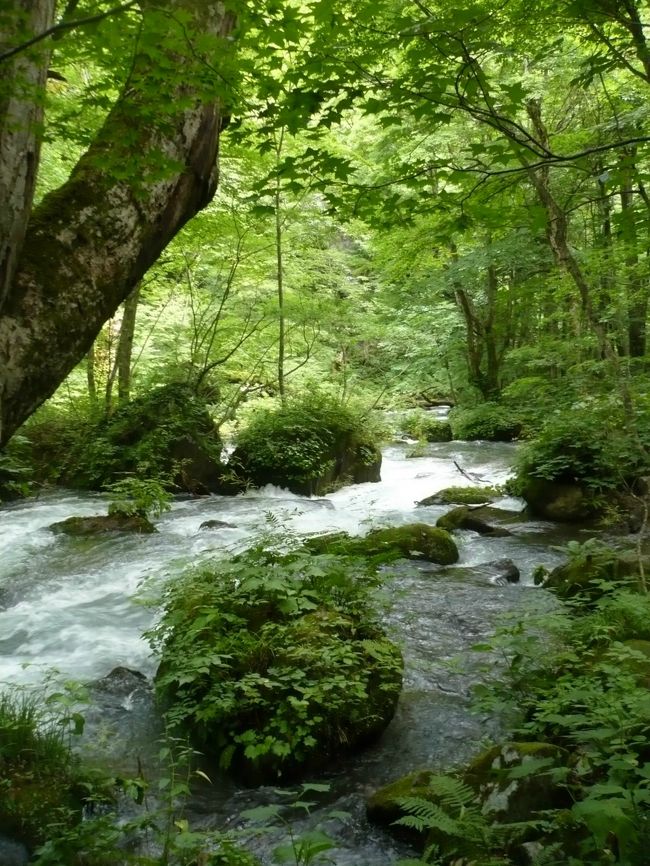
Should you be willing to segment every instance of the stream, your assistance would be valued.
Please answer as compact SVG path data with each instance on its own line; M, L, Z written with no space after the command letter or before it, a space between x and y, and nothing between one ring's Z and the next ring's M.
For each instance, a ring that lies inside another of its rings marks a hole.
M243 548L273 520L300 534L344 530L357 535L375 527L420 522L432 523L451 506L415 507L415 502L447 486L467 486L471 481L456 467L488 484L500 484L509 476L516 446L506 443L456 442L428 444L423 457L407 458L409 443L396 443L385 449L381 483L349 486L325 497L308 499L271 487L233 497L215 496L174 502L172 510L156 521L158 533L150 536L123 535L76 538L52 534L47 526L70 516L104 513L106 500L102 495L56 491L2 508L0 531L0 684L37 686L59 678L94 684L86 714L85 752L114 770L135 775L139 764L150 778L157 774L157 739L161 733L150 685L157 663L142 635L155 619L155 608L146 602L166 578L187 567ZM450 766L476 753L479 741L495 732L493 722L469 713L469 690L479 678L480 655L460 666L450 662L489 636L503 614L529 611L549 604L547 594L533 586L532 571L539 563L552 567L564 559L555 548L576 537L577 530L522 518L522 501L506 497L494 504L510 513L501 520L513 534L506 537L482 537L472 532L457 533L461 561L449 568L413 562L397 564L387 576L387 628L403 650L405 661L404 687L394 720L376 745L332 767L325 779L331 786L321 808L294 818L295 833L320 825L336 840L336 848L327 854L337 866L389 866L410 852L364 819L364 796L375 788L423 766ZM194 830L243 827L242 810L284 798L277 788L242 789L222 779L196 785L185 813ZM520 584L496 583L484 563L510 557L522 572ZM248 844L266 864L284 831L253 838ZM233 526L200 531L201 523L216 518ZM106 678L117 666L141 672L147 679L128 673ZM349 813L347 818L328 819L331 809Z

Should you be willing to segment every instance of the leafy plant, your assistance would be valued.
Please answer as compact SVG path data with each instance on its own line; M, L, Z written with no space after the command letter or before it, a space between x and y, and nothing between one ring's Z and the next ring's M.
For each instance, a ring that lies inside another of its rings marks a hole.
M158 517L163 513L171 509L171 497L165 488L163 484L153 479L143 480L132 478L126 478L106 485L105 489L111 497L108 509L109 516L118 515L128 517L134 516L147 517L151 516Z
M449 418L455 439L502 441L510 441L517 438L522 430L522 424L517 414L506 406L496 403L487 402L472 408L455 408L450 411Z
M375 568L361 560L340 556L312 556L300 549L283 555L260 547L173 581L165 592L163 617L148 637L161 656L156 688L168 707L167 719L189 730L196 744L226 767L253 779L293 773L321 765L328 756L347 749L380 731L392 714L401 683L401 655L395 646L386 639L376 620L371 596L379 581Z
M231 461L234 466L241 465L245 475L257 484L276 483L301 492L322 493L333 487L343 474L353 472L357 463L367 467L377 460L378 455L376 435L371 422L358 411L343 405L325 393L314 392L293 400L275 410L263 410L256 413L248 427L239 434L236 448Z

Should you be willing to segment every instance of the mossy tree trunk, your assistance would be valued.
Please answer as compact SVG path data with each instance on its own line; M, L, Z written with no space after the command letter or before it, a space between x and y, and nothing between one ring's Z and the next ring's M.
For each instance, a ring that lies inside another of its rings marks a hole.
M31 215L23 240L0 221L0 251L8 249L5 259L17 262L0 310L0 447L61 382L89 350L103 323L110 318L180 228L210 201L216 189L218 143L228 97L225 79L232 77L228 65L236 16L221 3L190 0L167 0L155 8L145 5L132 71L122 93L91 146L62 187L46 196ZM39 58L41 97L48 65L45 51ZM38 157L23 147L24 167ZM31 194L24 203L25 215L31 208ZM7 129L0 128L0 140ZM7 173L3 164L0 177Z

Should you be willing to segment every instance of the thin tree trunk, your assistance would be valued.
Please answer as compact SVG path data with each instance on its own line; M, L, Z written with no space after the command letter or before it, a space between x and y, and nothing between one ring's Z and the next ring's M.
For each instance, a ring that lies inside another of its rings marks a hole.
M275 228L276 250L277 282L278 315L279 319L278 344L278 388L281 402L284 406L286 401L285 386L285 325L284 300L283 244L281 207L282 203L281 192L281 183L279 173L276 177L275 194ZM277 164L281 158L284 130L281 130L276 149Z
M95 411L97 406L97 388L95 370L95 344L93 343L88 351L86 358L86 372L88 395L92 411Z
M0 319L0 447L52 392L87 352L104 322L111 316L183 224L210 201L216 189L218 141L222 120L222 97L211 88L224 87L215 70L206 67L206 40L213 38L211 57L233 50L227 37L234 25L234 17L219 3L197 3L192 0L169 0L164 9L144 6L140 53L135 58L132 76L87 153L83 156L62 188L48 195L32 215L16 275ZM149 74L166 54L173 79L167 88L152 89ZM202 52L186 44L193 35L201 35ZM169 14L169 9L183 13L181 28ZM148 55L150 45L157 46L152 58Z
M627 300L629 357L644 357L646 348L646 323L648 308L648 296L647 285L639 279L638 269L639 263L638 256L636 222L634 207L633 178L635 174L635 150L631 150L621 155L620 164L622 179L620 191L622 240L625 246L624 259L626 271L628 294Z
M137 311L140 297L141 283L138 283L133 291L125 301L121 326L116 354L116 364L118 380L118 400L120 404L128 402L130 398L131 380L131 363Z

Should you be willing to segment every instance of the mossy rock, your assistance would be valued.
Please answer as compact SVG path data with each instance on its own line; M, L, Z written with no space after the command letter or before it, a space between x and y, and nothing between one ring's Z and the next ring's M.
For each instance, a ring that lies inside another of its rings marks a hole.
M185 725L198 749L242 784L254 785L301 778L329 767L333 759L357 750L378 737L392 719L401 690L403 662L399 648L389 640L375 619L369 595L380 582L376 567L355 558L330 556L314 557L302 549L279 556L257 548L194 573L188 574L168 600L169 627L165 632L156 684L160 697L169 705L175 718Z
M547 809L560 809L569 806L571 801L567 788L554 780L551 770L568 765L569 755L565 750L546 742L512 742L492 747L480 754L468 765L463 774L464 781L477 791L482 805L482 811L496 821L503 823L526 822L538 817L539 813Z
M521 494L526 502L530 513L536 517L559 522L579 523L590 521L602 514L603 508L602 502L596 499L593 493L579 483L557 482L539 478L527 477L521 484Z
M587 555L583 558L572 560L553 569L550 573L543 571L535 575L535 583L551 590L562 599L568 599L580 596L583 600L595 601L604 594L603 582L619 584L633 590L642 589L640 578L640 568L638 558L634 553L614 556L600 555ZM642 559L645 574L650 573L650 558Z
M272 484L304 496L321 495L345 485L380 481L381 452L366 421L347 408L321 396L314 395L301 401L290 402L274 411L261 411L239 435L236 447L228 464L233 474L243 482L256 487Z
M99 423L86 435L83 445L72 455L67 468L62 472L61 481L68 486L99 490L126 476L141 478L170 479L178 490L198 494L223 491L225 470L221 463L222 442L205 400L195 394L186 384L169 384L152 390L118 409L110 418Z
M433 770L426 769L413 772L375 791L366 801L366 813L369 821L387 829L394 835L414 844L423 843L426 837L426 833L419 832L413 829L394 824L405 814L400 802L403 798L412 797L427 799L430 793L429 784L435 774Z
M49 526L50 530L56 533L80 537L113 532L126 532L140 534L149 534L157 532L156 528L146 517L139 515L127 515L115 514L113 515L103 515L84 517L71 517L63 521L57 522Z
M417 502L416 506L426 506L443 504L464 505L473 505L490 504L500 496L499 490L494 487L451 487L440 490L436 493Z
M454 439L471 441L482 440L497 442L509 442L515 440L522 434L523 426L521 419L507 407L496 403L489 402L470 408L455 407L450 413L449 418L452 427Z
M436 523L436 527L452 532L456 530L461 530L474 531L483 536L492 537L504 537L512 535L506 528L492 526L480 518L476 516L472 510L466 506L459 506L439 518Z
M443 565L450 565L458 561L459 556L457 547L451 535L444 530L425 524L419 523L374 530L363 537L354 537L345 532L331 533L307 539L303 544L313 554L332 553L350 556L374 557L379 556L389 559L402 558L428 561Z
M420 523L374 530L361 539L353 539L349 551L355 555L375 556L393 551L408 559L424 560L442 565L450 565L458 561L459 556L458 549L451 535L444 530Z
M71 780L64 777L55 777L40 773L36 767L32 774L23 775L19 772L12 772L10 767L6 779L0 766L0 782L2 793L0 800L0 825L2 832L15 841L21 843L30 851L47 840L49 825L58 824L62 827L71 827L81 820L83 805L81 797Z

